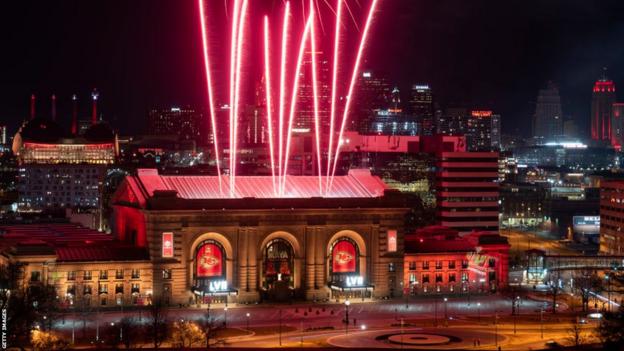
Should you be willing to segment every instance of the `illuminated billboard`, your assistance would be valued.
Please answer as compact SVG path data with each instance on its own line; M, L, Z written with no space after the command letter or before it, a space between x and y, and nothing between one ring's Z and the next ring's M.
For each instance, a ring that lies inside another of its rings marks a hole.
M397 250L397 231L395 230L389 230L387 231L388 239L388 252L396 252Z
M574 233L581 234L585 234L594 235L600 233L600 216L573 216L573 229Z
M214 243L205 243L198 249L196 257L196 276L199 278L204 278L219 277L223 276L223 260L224 256L221 247Z
M173 235L174 234L170 232L166 232L162 234L162 257L165 258L170 258L174 256Z
M357 251L356 247L354 243L348 240L341 240L335 244L332 251L332 273L353 273L357 271Z

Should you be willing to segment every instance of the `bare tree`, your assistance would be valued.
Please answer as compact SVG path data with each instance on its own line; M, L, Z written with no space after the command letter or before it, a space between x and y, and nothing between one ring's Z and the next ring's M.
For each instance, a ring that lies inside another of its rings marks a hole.
M560 270L554 270L549 273L547 283L548 291L552 298L552 313L555 314L557 306L557 298L561 292L562 288L560 284Z
M149 315L146 328L147 334L151 340L155 349L159 348L162 343L166 340L168 332L167 315L167 311L165 307L160 300L156 300L149 306L148 313Z
M123 317L120 322L120 328L123 328L123 336L122 343L126 349L134 348L139 342L140 337L143 333L143 329L141 325L137 322L135 318L127 317Z
M582 312L588 312L589 308L589 302L592 292L596 293L602 290L602 284L601 280L594 271L590 270L583 270L575 274L574 281L574 285L575 289L578 293L581 298L582 302Z
M205 338L205 334L200 327L195 323L191 321L178 321L180 322L175 322L173 326L172 339L173 346L183 348L192 347L197 344L201 344Z
M578 347L582 345L585 341L584 331L581 324L579 323L577 319L574 319L569 329L568 330L568 340L576 347Z

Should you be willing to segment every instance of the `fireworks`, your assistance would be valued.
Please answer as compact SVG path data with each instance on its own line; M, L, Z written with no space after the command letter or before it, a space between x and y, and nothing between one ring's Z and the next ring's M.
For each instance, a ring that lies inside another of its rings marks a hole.
M251 55L246 53L249 26L260 23L262 35L263 66L269 155L275 197L288 197L287 182L291 144L304 56L309 49L311 57L312 102L314 121L314 137L319 196L330 196L340 152L341 140L348 119L355 86L371 25L379 0L371 0L365 18L363 29L358 26L354 12L346 0L336 0L335 10L327 0L323 2L331 11L335 21L332 45L333 49L330 99L329 128L326 134L321 131L319 99L319 76L317 59L319 42L316 26L320 23L323 33L325 28L322 21L319 0L309 0L308 5L302 5L302 24L294 20L290 1L284 2L280 41L279 60L271 54L277 45L273 45L271 38L278 37L271 34L271 18L265 14L259 22L249 18L255 12L248 10L248 0L232 0L230 10L226 2L226 11L232 14L228 27L230 40L228 86L229 173L227 186L230 198L236 195L236 173L239 131L238 127L242 109L241 89L244 77L242 68ZM205 0L198 0L205 71L209 105L210 123L212 130L220 192L224 191L222 187L219 144L217 138L218 126L215 108L214 77L211 73L212 63L207 25L216 21L210 21L211 16L218 16L206 11ZM345 7L357 31L357 53L353 62L344 58L341 44L345 39L342 33L346 22L343 18ZM341 72L350 72L347 91L340 91L338 82ZM271 67L279 67L277 100L274 97ZM322 145L326 147L327 166L322 170L323 150ZM293 39L298 41L295 52L290 52ZM342 111L340 120L336 121L337 111ZM274 117L273 111L277 111L277 122ZM324 134L328 140L322 140Z

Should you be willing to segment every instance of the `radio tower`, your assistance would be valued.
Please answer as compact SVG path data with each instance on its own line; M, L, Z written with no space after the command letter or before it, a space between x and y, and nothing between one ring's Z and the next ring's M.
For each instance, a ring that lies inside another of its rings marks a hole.
M34 94L31 95L30 104L30 118L32 121L35 117L35 104L36 98Z
M96 89L94 89L91 95L92 97L92 124L96 124L97 122L97 102L99 94Z
M55 94L52 94L51 99L51 117L53 121L56 121L56 98Z

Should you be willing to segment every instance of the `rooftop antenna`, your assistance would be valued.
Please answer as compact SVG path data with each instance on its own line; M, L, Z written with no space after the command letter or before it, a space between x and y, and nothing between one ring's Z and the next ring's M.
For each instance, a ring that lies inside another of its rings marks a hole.
M98 101L99 94L96 89L94 89L91 95L92 97L92 124L96 124L97 122L97 99Z
M30 118L32 121L35 117L35 104L36 98L34 94L32 94L30 100Z
M77 133L77 117L78 111L77 102L77 98L76 94L72 94L72 118L71 131L72 135L76 135Z
M56 121L56 98L55 94L52 94L51 99L51 117L53 121Z

